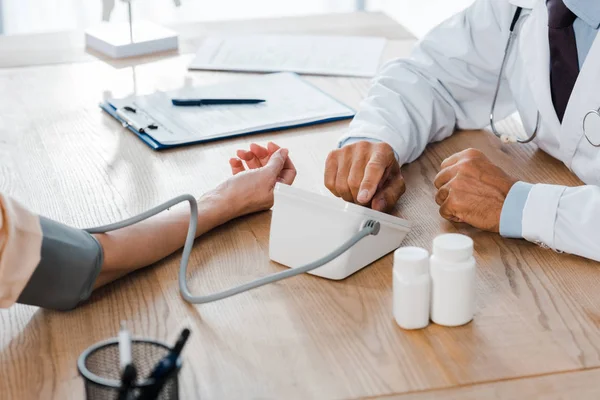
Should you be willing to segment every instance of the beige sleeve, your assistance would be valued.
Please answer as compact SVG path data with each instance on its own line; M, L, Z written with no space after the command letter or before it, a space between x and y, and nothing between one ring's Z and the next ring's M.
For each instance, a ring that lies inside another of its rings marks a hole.
M40 261L42 242L42 234L39 217L28 211L19 203L0 193L0 308L7 308L14 304L25 287Z

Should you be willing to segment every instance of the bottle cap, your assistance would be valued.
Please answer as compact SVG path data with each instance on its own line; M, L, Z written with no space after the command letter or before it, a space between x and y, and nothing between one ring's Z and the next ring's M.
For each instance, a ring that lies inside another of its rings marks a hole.
M394 271L399 274L405 276L417 276L429 273L429 254L427 250L417 247L405 247L397 249L394 253Z
M443 260L451 262L460 262L468 260L473 255L473 241L470 237L460 234L444 234L436 237L433 242L433 254Z

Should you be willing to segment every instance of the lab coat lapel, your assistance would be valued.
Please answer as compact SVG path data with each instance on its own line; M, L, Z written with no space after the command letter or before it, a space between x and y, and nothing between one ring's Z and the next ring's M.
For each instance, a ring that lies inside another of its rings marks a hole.
M600 90L596 87L600 81L600 41L597 34L581 69L568 102L563 120L560 138L561 152L565 159L565 163L570 167L575 152L584 134L582 126L583 119L586 113L592 109L597 110L600 106Z
M547 8L544 0L536 2L529 17L524 21L520 34L517 29L520 56L523 58L530 85L537 108L541 116L541 123L540 128L548 129L557 134L560 130L560 122L556 114L552 101L550 87L550 75Z

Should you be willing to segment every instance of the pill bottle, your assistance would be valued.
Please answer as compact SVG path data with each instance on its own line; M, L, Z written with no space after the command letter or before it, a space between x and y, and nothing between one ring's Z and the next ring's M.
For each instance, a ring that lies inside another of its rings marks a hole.
M444 234L435 238L433 242L433 253L430 259L430 269L432 285L431 314L431 320L437 324L447 326L458 326L466 324L473 319L475 308L475 287L476 263L473 254L473 240L467 236L459 234Z
M397 249L394 253L393 280L393 311L394 317L398 325L404 329L420 329L426 327L429 323L431 291L431 282L429 272L429 253L424 249L416 247L406 247Z

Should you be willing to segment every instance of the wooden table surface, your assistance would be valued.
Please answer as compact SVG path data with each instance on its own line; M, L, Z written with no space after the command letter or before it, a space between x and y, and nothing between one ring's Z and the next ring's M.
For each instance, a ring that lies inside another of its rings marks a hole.
M333 399L388 396L395 399L597 398L600 394L600 274L597 263L547 250L525 241L506 239L440 218L432 182L443 158L468 147L481 148L493 161L521 180L572 185L581 183L561 163L531 146L504 146L487 131L460 132L442 143L432 144L417 161L403 168L408 189L393 213L413 221L414 228L403 244L430 248L433 237L444 232L460 232L474 238L477 263L477 310L473 323L450 329L433 324L421 331L402 331L392 319L391 255L384 258L343 281L328 281L307 274L212 304L192 306L180 299L177 280L180 252L95 293L88 303L71 312L60 313L19 305L0 311L0 399L83 398L83 385L76 368L77 357L86 347L116 334L121 320L128 320L134 334L171 342L182 327L189 326L194 332L185 352L180 391L182 399L297 398ZM0 69L0 191L13 196L38 213L78 227L94 226L126 218L181 193L201 194L229 177L228 158L251 142L274 141L288 148L299 172L295 186L327 195L322 180L325 158L347 126L347 121L217 142L155 153L97 107L102 98L240 78L240 74L186 71L191 55L181 54L108 64L72 50L46 57L49 65ZM268 258L270 211L235 220L197 239L190 261L190 286L194 292L203 294L282 269ZM286 31L322 31L383 35L400 40L389 41L385 58L406 55L412 41L403 29L381 14L346 15L348 24L341 24L339 16L295 18L293 27L277 22ZM354 108L370 86L368 79L311 76L306 79ZM0 58L5 65L34 63L35 53L22 50L22 60ZM263 31L268 22L239 24L246 31ZM519 131L519 123L507 119L501 129ZM10 39L1 38L0 52Z

